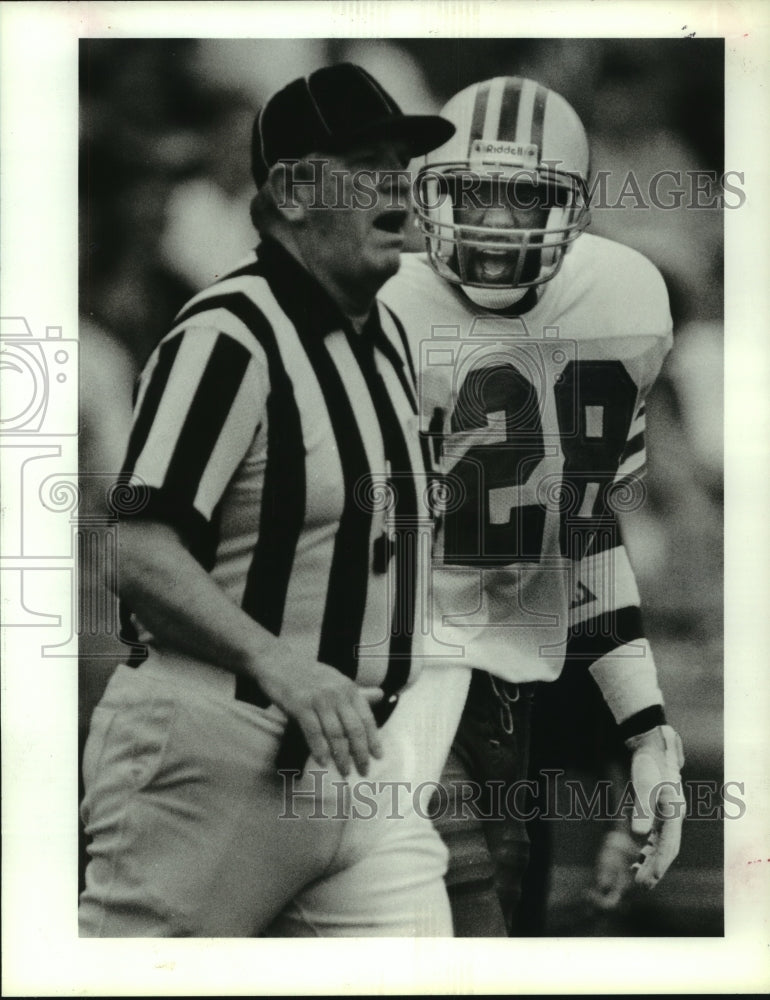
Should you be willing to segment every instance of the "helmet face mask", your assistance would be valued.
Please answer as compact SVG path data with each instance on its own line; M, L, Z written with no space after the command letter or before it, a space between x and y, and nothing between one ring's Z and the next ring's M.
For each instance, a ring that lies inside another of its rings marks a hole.
M454 97L441 113L458 127L454 139L427 156L416 180L417 214L431 265L443 279L470 288L496 290L529 288L549 282L558 272L568 247L590 223L587 186L588 148L583 127L574 111L560 96L531 81L518 78L500 78L472 86ZM482 96L498 107L499 121L490 123L487 112L481 138L473 136L479 129L478 105ZM506 96L518 112L506 108ZM534 112L540 106L540 118Z
M480 175L457 164L443 164L421 171L417 184L418 215L433 268L445 279L471 287L490 288L525 288L548 281L556 274L566 249L588 223L587 195L584 182L579 179L562 180L533 175L528 170L507 178L494 174Z

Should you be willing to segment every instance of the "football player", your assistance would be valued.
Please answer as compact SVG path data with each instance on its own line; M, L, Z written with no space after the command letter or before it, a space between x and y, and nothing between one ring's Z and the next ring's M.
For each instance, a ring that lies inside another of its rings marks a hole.
M502 77L473 84L453 97L441 113L457 127L453 138L426 156L415 181L416 209L427 253L404 256L400 272L383 287L382 298L402 319L420 362L421 423L441 470L439 523L432 578L435 655L461 659L472 672L466 708L443 779L448 795L436 821L450 848L449 886L457 935L509 934L527 855L525 797L516 795L527 772L528 720L534 682L553 681L565 667L589 673L597 682L631 755L632 830L648 837L636 866L636 883L653 887L678 854L684 808L680 776L683 759L680 738L666 720L652 652L642 630L638 591L619 530L617 513L638 506L643 496L645 399L672 344L672 324L665 285L657 269L635 250L584 232L589 223L589 145L579 117L562 96L529 79ZM481 821L488 851L482 859L468 846Z

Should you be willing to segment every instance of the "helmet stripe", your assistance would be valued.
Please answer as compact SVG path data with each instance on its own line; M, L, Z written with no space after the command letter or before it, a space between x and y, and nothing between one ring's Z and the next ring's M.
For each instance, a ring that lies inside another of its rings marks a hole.
M505 84L499 125L496 137L502 140L515 141L516 134L522 85L523 81L519 78L508 78Z
M492 80L489 94L489 98L484 123L483 138L488 139L496 139L500 137L498 131L503 97L504 81L501 77Z
M538 162L542 161L545 110L548 94L548 92L545 87L538 85L534 103L532 127L532 135L531 142L538 147Z
M518 120L515 135L515 140L518 144L525 145L531 143L532 124L535 94L537 86L533 81L526 79L522 83Z
M470 155L471 147L474 141L482 138L490 87L490 82L486 81L478 85L475 97L471 124L469 136L468 155Z

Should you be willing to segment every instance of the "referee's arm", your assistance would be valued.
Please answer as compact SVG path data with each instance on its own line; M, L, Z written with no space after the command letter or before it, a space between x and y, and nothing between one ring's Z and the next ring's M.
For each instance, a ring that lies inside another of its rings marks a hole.
M122 522L119 534L119 596L162 644L229 670L257 682L269 698L300 725L314 759L323 766L332 758L343 776L349 774L351 758L360 774L367 774L369 756L380 757L382 750L377 726L369 705L383 697L381 689L364 689L332 667L316 662L304 662L286 641L271 634L232 601L182 543L176 531L168 524L144 518Z

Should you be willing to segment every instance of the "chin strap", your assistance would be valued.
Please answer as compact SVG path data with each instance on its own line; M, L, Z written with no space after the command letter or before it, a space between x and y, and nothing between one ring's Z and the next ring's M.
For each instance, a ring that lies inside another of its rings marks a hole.
M472 286L461 285L463 293L474 303L484 308L497 310L506 308L519 302L528 292L530 288L515 288L485 289Z

